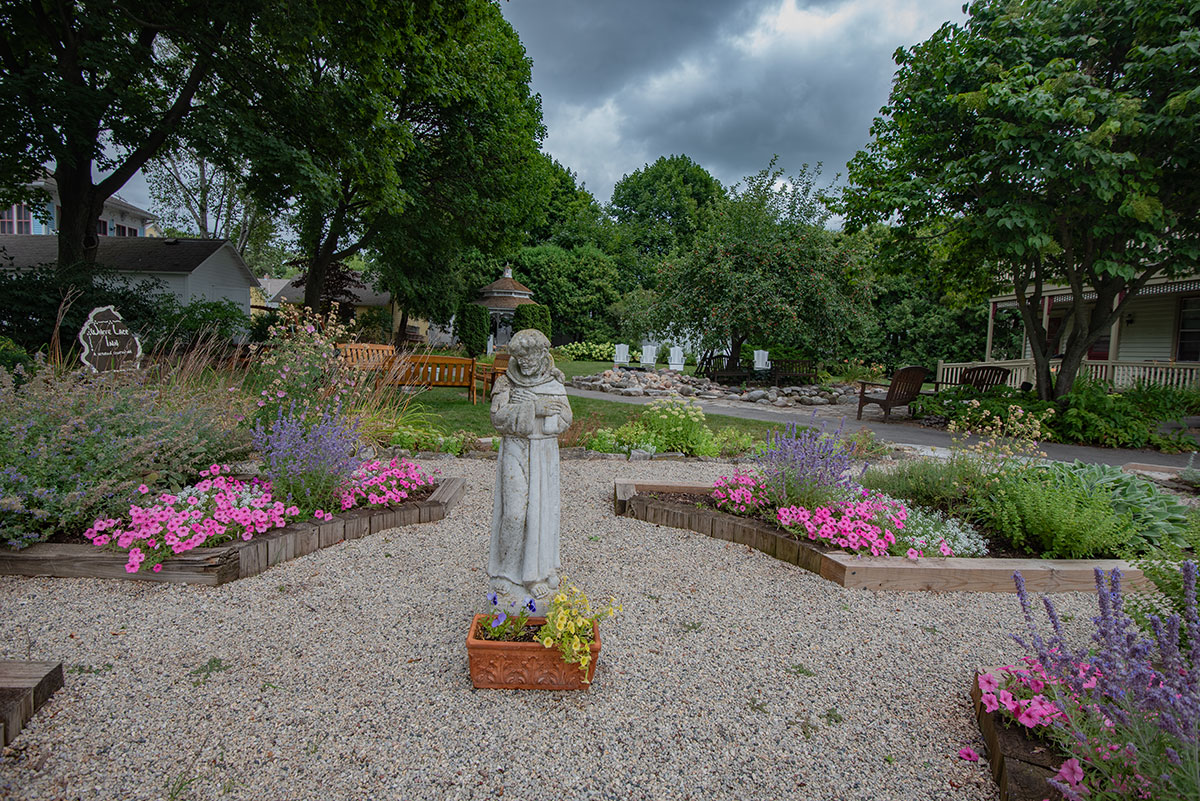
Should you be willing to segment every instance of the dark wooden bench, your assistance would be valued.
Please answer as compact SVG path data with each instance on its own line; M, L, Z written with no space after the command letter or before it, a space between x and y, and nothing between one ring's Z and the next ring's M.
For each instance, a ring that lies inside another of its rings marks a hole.
M921 393L922 385L931 372L925 368L918 366L909 366L896 371L889 384L860 381L860 394L857 419L861 420L864 406L872 404L878 405L883 409L884 423L888 422L891 410L897 407L906 406ZM886 393L875 392L867 393L867 386L886 388Z
M935 391L939 391L943 388L961 386L969 386L981 392L1006 384L1011 374L1011 368L994 365L977 365L964 369L957 382L934 382Z
M470 358L423 354L397 353L392 346L357 343L346 343L337 345L343 359L357 369L377 373L380 381L399 386L458 387L467 388L469 398L473 404L477 401L477 377L475 360Z
M770 376L773 385L779 386L785 383L812 384L816 381L817 370L812 360L804 359L771 359Z

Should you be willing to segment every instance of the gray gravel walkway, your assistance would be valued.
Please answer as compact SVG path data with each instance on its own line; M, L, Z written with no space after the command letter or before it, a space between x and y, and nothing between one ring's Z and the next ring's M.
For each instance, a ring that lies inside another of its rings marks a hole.
M708 481L731 468L714 462L563 462L563 561L572 578L597 599L612 594L625 603L625 613L602 629L604 643L594 688L582 693L475 691L469 683L464 642L469 616L482 608L494 461L444 460L428 464L469 479L465 499L445 521L386 532L321 551L218 588L109 581L0 577L1 657L64 661L68 681L0 759L0 797L27 799L329 799L996 799L986 768L957 758L961 746L983 750L966 698L972 667L1015 660L1020 650L1006 635L1019 629L1019 608L1013 595L854 592L735 544L612 516L613 478ZM1059 595L1059 606L1079 627L1094 611L1090 595Z

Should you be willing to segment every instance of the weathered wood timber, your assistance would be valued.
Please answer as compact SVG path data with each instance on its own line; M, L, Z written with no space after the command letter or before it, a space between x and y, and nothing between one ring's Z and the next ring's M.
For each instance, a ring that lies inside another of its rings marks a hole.
M43 662L0 660L0 745L8 746L38 709L47 702L53 693L63 686L64 681L62 662Z
M37 544L21 550L0 548L0 575L113 578L160 582L217 585L258 574L272 566L336 544L390 528L443 519L465 492L465 479L456 477L443 480L428 500L407 504L397 509L355 510L320 523L298 522L243 541L190 551L164 561L160 572L145 570L129 573L124 569L128 558L120 553L82 544Z

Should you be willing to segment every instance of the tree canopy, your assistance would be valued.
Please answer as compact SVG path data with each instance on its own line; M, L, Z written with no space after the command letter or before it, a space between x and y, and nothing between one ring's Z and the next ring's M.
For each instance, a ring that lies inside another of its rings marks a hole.
M656 328L672 338L700 335L704 348L730 348L729 366L735 368L743 341L775 342L797 348L813 357L836 351L848 334L862 322L862 305L854 301L858 292L849 249L822 225L826 216L814 190L815 175L805 166L797 176L787 181L773 162L768 168L746 179L744 188L734 186L727 197L712 203L693 248L666 262L661 269L652 313Z
M953 233L960 257L950 260L959 283L997 287L1007 283L1015 294L1037 366L1039 392L1044 398L1065 396L1090 345L1108 331L1126 305L1151 278L1195 272L1200 251L1200 129L1200 90L1194 77L1200 67L1200 7L1184 0L1023 0L980 0L969 5L966 25L946 24L926 42L897 52L898 71L889 101L872 127L873 142L851 161L845 207L851 226L890 218L911 231L934 227ZM1047 338L1040 311L1046 289L1054 283L1071 287L1074 321L1056 382L1050 371Z

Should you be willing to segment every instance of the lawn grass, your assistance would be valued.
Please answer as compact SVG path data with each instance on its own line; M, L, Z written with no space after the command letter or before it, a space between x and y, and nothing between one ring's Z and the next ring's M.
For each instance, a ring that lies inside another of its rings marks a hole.
M482 396L477 404L471 405L464 389L446 388L434 388L422 392L416 397L414 405L429 415L432 421L447 433L462 430L470 431L481 437L493 436L495 432L490 419L490 405ZM575 419L582 420L594 413L599 419L600 427L618 427L644 410L645 406L596 399L571 396L570 401ZM748 432L758 439L765 439L769 431L781 428L782 424L723 415L706 415L707 423L715 432L725 428L732 428L740 432ZM570 364L598 364L574 362Z

